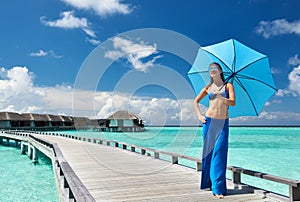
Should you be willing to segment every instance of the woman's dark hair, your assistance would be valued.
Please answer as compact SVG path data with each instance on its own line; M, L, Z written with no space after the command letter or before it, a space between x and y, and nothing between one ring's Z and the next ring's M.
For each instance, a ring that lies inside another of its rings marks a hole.
M216 62L214 62L210 64L210 66L213 65L217 66L219 70L222 70L222 68L220 64ZM220 72L220 76L223 82L225 83L225 78L224 77L223 70L221 74ZM211 77L211 83L213 83L213 79Z

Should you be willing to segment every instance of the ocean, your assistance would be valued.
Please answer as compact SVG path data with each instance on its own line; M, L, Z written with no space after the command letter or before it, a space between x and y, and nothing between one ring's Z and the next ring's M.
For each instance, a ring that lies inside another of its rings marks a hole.
M0 145L0 171L1 175L0 180L0 202L58 202L54 176L52 168L51 160L42 154L39 153L39 163L35 164L34 165L27 155L21 155L20 149L12 146L11 147Z
M228 165L237 166L252 170L292 179L300 180L300 128L296 127L230 127L228 161ZM0 198L1 200L5 197L16 195L16 197L25 200L5 200L8 201L26 201L28 195L41 193L43 196L37 194L34 198L49 196L46 201L57 201L53 172L51 165L51 161L46 158L41 162L40 158L38 164L33 165L26 155L21 155L20 150L12 147L0 146L0 171L3 177L0 180ZM146 132L130 133L95 132L91 131L61 131L61 133L87 137L119 141L170 152L178 153L200 158L202 150L202 127L147 127ZM288 196L288 186L256 178L250 176L242 175L242 182L248 184ZM188 166L195 166L189 162L182 162ZM231 172L227 171L227 178L231 178ZM20 181L26 182L21 189ZM33 181L29 187L27 180ZM39 189L48 190L47 194ZM1 186L6 186L4 192ZM14 189L20 189L23 191L17 191ZM40 183L44 184L41 187Z

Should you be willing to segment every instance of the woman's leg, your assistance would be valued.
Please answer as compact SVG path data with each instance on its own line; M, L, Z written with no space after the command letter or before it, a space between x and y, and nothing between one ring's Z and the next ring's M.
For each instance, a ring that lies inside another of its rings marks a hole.
M227 190L226 183L226 171L227 163L228 145L228 141L229 127L228 120L223 120L225 122L222 123L219 121L223 121L222 120L215 120L217 121L219 126L223 125L221 132L215 144L212 156L211 163L210 176L212 183L212 190L213 194L223 195L226 194Z
M200 189L206 189L211 188L210 170L212 153L209 149L210 146L208 144L210 143L207 141L205 141L208 136L207 135L210 124L210 118L206 117L206 122L207 123L203 124L202 130L203 136L203 142L202 159L202 163L201 180Z

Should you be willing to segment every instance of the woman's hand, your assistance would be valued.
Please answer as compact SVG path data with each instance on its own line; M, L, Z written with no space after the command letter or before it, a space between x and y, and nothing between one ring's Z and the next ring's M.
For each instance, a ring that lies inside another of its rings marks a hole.
M206 123L206 119L205 116L201 115L198 116L198 117L202 124L203 122L203 124Z

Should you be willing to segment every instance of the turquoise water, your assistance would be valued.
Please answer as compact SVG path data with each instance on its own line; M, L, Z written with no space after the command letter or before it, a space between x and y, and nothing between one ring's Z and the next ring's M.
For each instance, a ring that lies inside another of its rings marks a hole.
M0 171L1 175L0 180L0 202L39 202L43 201L52 202L56 202L58 201L55 183L54 176L52 168L51 160L39 153L39 161L37 164L33 164L27 155L21 155L20 148L4 146L0 144Z
M248 169L266 173L287 178L300 180L300 128L278 127L230 127L230 133L229 144L228 165L238 166ZM119 133L75 131L64 132L62 133L103 139L114 140L124 142L171 152L183 154L195 157L201 157L202 145L201 128L191 127L166 127L162 128L158 127L149 127L146 132L136 133ZM288 186L281 184L256 178L250 176L242 175L242 182L265 189L270 190L288 196ZM226 177L231 178L231 173L229 170ZM195 166L189 162L183 162L190 166Z

